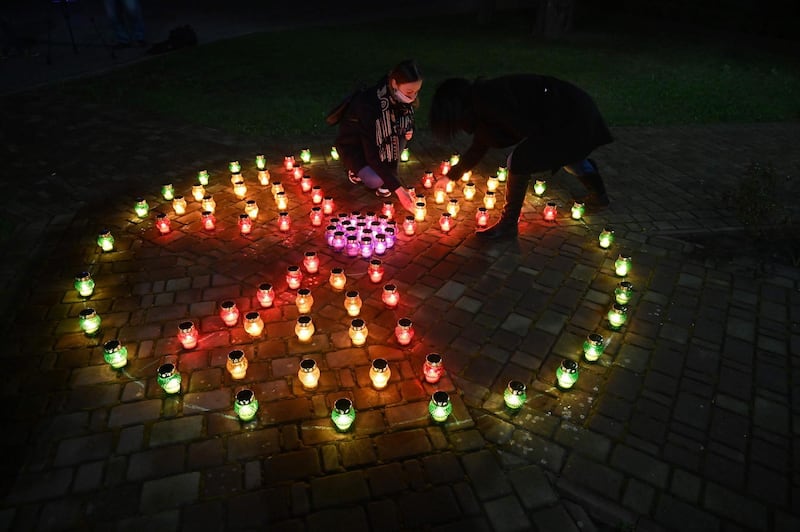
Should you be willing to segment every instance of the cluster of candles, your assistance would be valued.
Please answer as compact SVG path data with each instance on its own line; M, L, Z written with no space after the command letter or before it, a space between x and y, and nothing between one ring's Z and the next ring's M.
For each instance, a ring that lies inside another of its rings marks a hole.
M398 227L394 218L394 205L388 201L383 204L382 213L353 211L349 213L340 213L335 217L329 219L325 232L325 241L330 248L348 257L370 259L373 255L382 256L395 246ZM415 233L406 231L404 227L405 234L411 235Z

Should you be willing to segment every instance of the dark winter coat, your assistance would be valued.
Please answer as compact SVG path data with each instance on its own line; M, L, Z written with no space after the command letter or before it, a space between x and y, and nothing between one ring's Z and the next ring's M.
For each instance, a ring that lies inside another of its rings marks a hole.
M510 171L528 174L545 171L554 171L565 165L583 160L597 147L614 141L591 96L581 89L567 82L555 78L531 74L518 74L489 79L480 79L474 82L461 128L473 136L471 145L462 156L459 164L453 167L450 174L456 176L475 167L490 148L505 148L514 146Z
M381 82L356 94L345 111L339 125L338 135L334 143L346 168L355 173L365 166L369 166L384 180L384 187L392 191L401 186L397 176L397 168L401 152L405 142L405 134L414 128L414 110L413 105L397 102L389 94L388 80L384 78Z

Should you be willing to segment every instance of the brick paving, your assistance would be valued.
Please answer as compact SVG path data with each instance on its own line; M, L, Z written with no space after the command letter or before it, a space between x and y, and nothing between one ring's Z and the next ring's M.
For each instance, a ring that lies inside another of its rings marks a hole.
M2 529L307 530L795 530L800 529L798 459L800 269L741 257L705 257L685 235L696 233L720 234L740 225L722 199L750 160L772 161L782 173L799 174L798 124L777 124L613 129L618 141L596 153L614 201L611 210L573 222L567 215L575 182L562 174L553 179L543 197L528 195L517 241L483 244L471 237L478 202L462 202L455 228L445 236L435 222L441 209L428 193L428 215L413 238L404 236L381 258L402 296L397 310L383 307L379 285L366 278L366 260L334 252L310 221L311 198L280 168L284 155L310 146L313 156L305 171L336 201L336 212L380 210L380 200L342 179L342 167L328 156L330 138L251 140L94 105L21 95L3 124L5 170L31 187L4 179L1 191L7 216L24 221L8 242L3 272L5 344L2 356L6 461L0 519ZM293 335L298 311L284 273L313 249L321 259L320 273L303 277L314 298L315 335L307 345ZM200 169L209 170L219 227L212 233L200 228L199 203L190 199L187 215L177 216L158 192L167 181L187 197ZM343 296L327 283L333 267L345 268L348 289L359 290L370 337L363 348L350 345ZM613 261L622 252L632 255L634 293L627 324L613 332L605 319L617 282ZM419 177L450 154L420 131L400 175L422 193ZM267 158L271 178L285 184L293 226L288 233L278 232L273 194L258 182L252 158L261 151ZM239 159L249 194L261 207L252 235L240 236L236 223L245 203L233 195L227 163ZM260 310L266 333L252 339L239 323L227 328L216 312L224 299L233 299L242 312ZM341 396L353 400L358 417L349 432L335 431L330 418L332 403ZM234 393L246 385L261 405L255 421L240 423L233 411ZM156 368L165 361L175 363L182 376L181 393L167 396L156 382ZM435 390L448 391L455 407L447 421L438 424L428 417L427 403ZM314 357L323 373L317 391L306 391L295 377L301 358ZM518 413L505 408L501 393L512 378L528 385L528 401ZM114 371L103 360L103 343L118 338L129 350L128 366ZM555 370L564 358L580 363L577 386L565 391L555 385ZM447 373L436 386L421 379L424 356L442 353ZM370 360L386 358L392 373L387 389L375 390L368 379ZM609 342L598 363L582 360L581 342L594 331ZM241 348L250 362L245 379L235 382L225 368L227 353ZM193 319L202 333L197 348L183 349L176 337L179 322ZM89 338L79 330L78 313L91 306L103 317L100 334ZM71 286L75 272L89 270L98 284L92 297L80 298ZM400 316L412 319L417 334L407 348L396 343L393 330ZM480 192L506 154L493 151L474 179ZM274 284L276 305L261 310L255 295L262 282ZM114 252L99 252L94 237L108 227L117 239ZM597 247L597 234L610 224L617 240L608 251ZM558 222L546 224L540 215L546 200L560 205ZM170 216L173 232L159 236L153 222L158 211ZM147 198L151 212L141 219L131 211L136 196Z

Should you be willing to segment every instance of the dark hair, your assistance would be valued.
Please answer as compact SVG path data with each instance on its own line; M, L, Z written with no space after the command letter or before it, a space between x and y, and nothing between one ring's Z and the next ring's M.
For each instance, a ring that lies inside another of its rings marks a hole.
M442 82L437 88L433 97L429 115L429 125L434 135L442 141L451 141L458 131L464 128L470 108L471 82L463 78L451 78Z
M389 79L393 79L398 85L418 81L422 79L422 75L414 59L407 59L397 64L389 71L388 76Z

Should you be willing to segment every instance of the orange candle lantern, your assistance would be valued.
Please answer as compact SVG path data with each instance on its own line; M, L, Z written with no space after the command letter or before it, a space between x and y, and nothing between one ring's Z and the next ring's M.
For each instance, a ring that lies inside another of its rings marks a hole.
M336 267L331 269L331 272L329 278L329 283L333 289L337 291L341 291L344 289L346 282L346 276L343 268Z
M448 212L444 212L440 217L439 224L442 231L446 233L452 229L453 224L452 215Z
M301 288L297 290L297 295L295 299L295 303L299 313L302 314L306 314L310 313L314 300L309 289L305 288Z
M322 203L324 196L321 186L315 184L311 191L312 199L312 203L316 205L320 205Z
M226 368L233 379L239 380L244 378L249 364L244 352L241 350L233 350L229 352L226 364Z
M314 389L318 386L318 382L320 377L320 370L315 360L311 359L305 359L300 362L300 367L298 371L298 378L305 389Z
M311 274L316 274L319 269L320 260L316 252L312 251L308 251L304 253L303 264L307 272Z
M322 208L323 214L328 215L332 214L335 209L335 205L333 197L329 196L323 197Z
M299 341L304 342L308 342L312 339L315 329L311 316L307 315L302 315L298 317L295 327L295 333Z
M238 321L239 315L239 311L236 304L233 300L226 300L221 303L219 313L220 317L227 326L231 327L235 325Z
M426 382L433 384L438 382L444 374L444 370L443 361L441 355L436 353L431 353L426 356L426 360L423 366L423 374Z
M291 220L289 216L289 213L284 211L279 213L278 223L278 227L281 232L286 232L290 230L291 224Z
M199 338L199 334L193 322L191 321L184 321L179 324L179 331L177 337L184 349L192 349L196 347Z
M275 294L272 285L269 283L261 283L258 288L257 294L257 298L260 304L264 308L268 308L272 306L275 298Z
M250 336L255 337L260 336L262 332L264 327L264 323L262 319L257 311L252 311L245 314L244 326L245 330Z
M399 344L405 346L410 344L414 336L414 331L412 322L408 317L399 319L395 328L395 335Z
M414 216L406 216L403 226L404 234L407 236L414 236L416 229L416 222Z
M354 317L359 315L362 305L362 301L358 291L352 290L345 293L344 307L350 317Z
M161 234L166 234L170 232L170 221L166 214L160 213L156 216L155 223L158 230Z
M202 214L201 222L205 230L210 231L214 230L216 221L214 215L208 211L204 211Z
M297 163L294 163L291 171L294 179L299 181L300 180L304 177L304 169L302 163L301 163L295 162Z
M359 318L356 318L351 321L351 325L348 333L351 340L352 345L356 346L360 346L364 345L368 336L368 329L364 320Z
M300 266L294 265L287 267L286 280L289 288L295 290L299 288L303 279L303 275L299 267Z
M385 271L384 267L380 259L374 259L370 261L368 268L368 273L370 280L374 283L378 283L382 281Z
M268 186L270 182L270 174L268 170L264 169L265 170L259 170L258 173L258 177L259 183L263 186Z
M547 202L543 212L543 216L546 221L555 221L557 214L557 206L555 202Z
M252 230L253 224L252 220L248 214L240 214L238 223L241 235L246 235L250 234Z
M385 305L389 308L394 308L398 305L400 296L398 291L396 285L392 284L386 284L383 288L382 296L382 300Z

